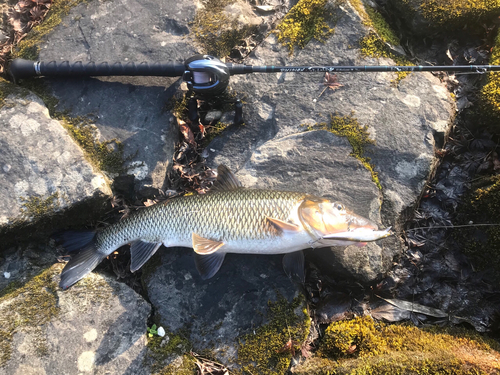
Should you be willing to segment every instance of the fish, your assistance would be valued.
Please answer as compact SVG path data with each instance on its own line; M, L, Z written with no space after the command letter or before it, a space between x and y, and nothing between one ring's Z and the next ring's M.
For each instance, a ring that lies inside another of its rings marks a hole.
M376 231L378 227L375 223L346 209L344 205L335 201L309 194L300 192L245 188L232 172L225 165L218 165L217 178L210 190L204 194L180 196L139 210L118 222L97 231L66 231L59 235L58 241L72 257L61 272L60 288L66 289L80 280L93 270L101 261L122 246L130 244L131 261L130 270L134 272L141 268L161 246L193 248L195 265L202 279L206 280L214 276L219 270L227 253L252 254L284 254L283 267L289 277L304 281L304 249L329 246L359 244L358 240L343 237L339 240L324 237L354 230Z

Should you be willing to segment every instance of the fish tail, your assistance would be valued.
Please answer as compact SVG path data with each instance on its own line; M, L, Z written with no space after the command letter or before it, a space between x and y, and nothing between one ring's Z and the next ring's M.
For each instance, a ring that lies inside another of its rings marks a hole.
M68 253L76 253L71 255L71 258L64 268L61 273L61 280L59 285L62 289L66 289L81 279L95 268L106 256L106 254L102 254L99 250L96 242L97 232L93 231L75 232L77 231L69 231L58 235L59 241Z

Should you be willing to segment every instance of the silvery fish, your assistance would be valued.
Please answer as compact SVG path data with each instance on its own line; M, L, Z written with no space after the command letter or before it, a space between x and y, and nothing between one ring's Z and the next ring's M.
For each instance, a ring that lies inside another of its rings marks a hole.
M74 254L61 273L60 286L65 290L90 272L106 257L125 244L130 244L131 262L130 270L134 272L142 267L162 244L167 247L179 246L193 248L196 268L203 279L209 279L217 273L223 262L226 253L275 254L286 254L283 260L284 269L288 275L304 280L304 258L302 250L306 248L358 244L358 241L338 241L324 238L325 236L357 229L377 230L377 225L369 220L349 212L342 204L305 193L244 188L231 171L221 164L218 169L217 179L209 192L205 194L174 198L143 209L117 223L98 231L76 232L65 232L59 238L67 251Z

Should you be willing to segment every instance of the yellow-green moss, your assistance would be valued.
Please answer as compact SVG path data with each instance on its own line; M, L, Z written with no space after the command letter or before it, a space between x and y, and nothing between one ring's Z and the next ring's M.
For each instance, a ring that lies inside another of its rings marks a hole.
M148 351L144 361L151 369L152 373L160 375L187 374L194 374L195 365L191 357L190 357L185 354L191 350L191 344L184 334L180 333L175 334L165 329L166 335L163 337L156 336L148 337L147 345ZM180 356L181 360L177 360L165 366L165 361L171 361L176 356Z
M207 133L202 143L202 147L206 147L211 141L221 134L222 134L225 129L231 125L231 124L218 121L215 125L209 128L207 128Z
M303 296L297 297L290 303L282 296L278 294L277 302L269 302L269 310L268 315L269 323L257 328L254 333L247 334L239 338L238 357L237 362L242 368L236 373L245 374L258 375L285 374L289 367L292 355L291 350L287 348L287 343L291 343L294 351L300 351L300 346L304 341L309 333L310 323L310 319L307 311L305 308L305 300Z
M295 47L304 48L307 43L313 38L319 41L323 41L334 33L334 29L329 27L327 21L333 22L333 15L332 11L328 6L328 0L299 0L296 5L291 8L274 32L277 36L280 43L288 48L291 55Z
M32 60L38 59L39 49L38 43L39 44L44 36L54 29L57 25L61 23L63 17L68 14L72 8L85 0L54 0L51 5L46 17L42 23L36 26L30 31L26 37L21 40L13 54L13 58L22 58Z
M486 18L500 15L500 3L496 0L449 0L445 1L439 0L421 0L419 7L424 18L436 24L446 26L446 28L458 27L462 28L466 23L473 22L479 23ZM403 2L408 2L408 0L403 0Z
M488 75L488 82L482 89L481 96L483 107L483 111L492 116L497 124L500 117L500 72L490 72ZM490 65L500 65L500 33L498 33L495 40L495 44L490 57ZM500 130L500 126L496 125L495 128Z
M399 46L400 42L398 38L380 13L368 6L365 6L361 0L349 0L362 19L363 24L372 30L360 40L360 47L362 56L375 58L384 57L392 59L397 65L404 66L414 65L408 59L392 50L386 43L388 43L394 46ZM410 74L409 72L397 72L397 79L393 82L397 83Z
M500 224L499 220L500 204L500 177L499 175L484 179L482 186L477 188L464 198L459 209L460 224L468 224L470 221L473 224L495 224L491 226L466 227L461 229L454 234L457 239L463 246L463 250L470 258L478 269L491 269L495 270L495 275L498 281L500 281Z
M204 4L203 8L198 10L191 25L191 32L198 45L200 46L203 53L215 56L221 58L229 55L232 48L236 46L241 40L250 35L255 31L255 26L250 25L240 26L238 24L237 18L224 13L224 8L237 0L207 0Z
M47 347L45 339L41 331L41 328L59 314L60 309L58 305L57 290L58 286L54 276L59 273L61 267L53 266L31 279L23 286L16 288L9 288L7 292L0 298L0 366L2 366L10 359L12 352L11 346L13 335L24 327L35 328L35 332L31 333L36 350L41 355L46 354Z
M45 215L55 212L59 208L60 204L59 198L59 194L60 193L56 192L45 198L34 196L28 198L20 197L23 202L21 206L21 212L24 217L37 220L41 218Z
M492 340L484 339L477 333L458 328L448 329L434 327L423 329L407 325L394 325L376 322L369 316L333 323L327 328L316 357L296 369L295 374L355 374L359 375L406 374L418 375L439 374L451 375L480 374L491 374L500 372L500 356L498 343Z
M354 112L346 116L342 116L336 112L330 115L330 123L320 123L313 126L308 126L306 130L312 130L319 129L326 130L338 136L346 137L353 149L351 155L360 161L365 168L371 172L372 180L381 191L382 189L377 172L375 172L374 167L370 162L370 158L365 156L364 155L366 145L375 144L375 141L370 138L367 126L361 126L358 121L354 116Z

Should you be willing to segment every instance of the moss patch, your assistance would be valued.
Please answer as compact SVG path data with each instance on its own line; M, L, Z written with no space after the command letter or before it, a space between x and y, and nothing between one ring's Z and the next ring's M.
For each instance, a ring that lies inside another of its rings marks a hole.
M376 322L370 317L358 317L352 320L332 323L327 329L316 357L297 368L295 374L368 374L372 375L385 374L472 374L491 374L500 372L500 356L498 343L483 338L476 333L462 329L442 329L436 328L422 329L406 325L393 325Z
M41 331L44 325L51 321L61 311L58 305L57 292L58 287L54 277L61 271L61 265L56 265L42 272L38 275L34 277L21 287L15 288L8 288L0 299L0 366L2 366L10 359L12 352L11 344L14 334L25 327L35 328L35 332L29 332L33 335L32 340L38 353L41 355L47 354L47 345L44 337Z
M37 60L39 52L39 47L38 45L46 35L62 22L62 18L68 14L73 7L85 1L86 0L54 0L44 21L39 25L35 26L19 44L13 54L13 58L22 58L32 60Z
M269 310L268 315L269 323L257 328L254 333L248 334L239 338L238 357L237 362L242 368L235 373L244 374L260 375L283 374L289 369L292 356L292 351L300 351L300 346L305 340L309 334L310 320L308 313L305 307L305 301L303 296L297 297L290 303L282 296L278 294L277 302L269 302Z
M500 72L490 72L488 75L488 81L485 86L483 86L481 93L481 98L483 110L482 112L485 112L493 117L493 126L496 131L500 133L500 125L498 125L498 120L500 120ZM500 65L500 31L495 40L495 44L490 57L490 65Z
M37 220L42 218L45 215L53 213L58 209L60 205L59 200L59 193L57 192L52 194L46 198L42 198L34 196L27 198L21 197L20 199L24 202L21 206L21 211L22 215L26 218L33 219Z
M398 38L380 13L368 6L363 5L362 0L351 0L351 3L362 19L363 24L372 30L364 37L359 41L362 56L378 58L382 57L391 58L398 66L406 66L415 65L404 56L397 53L390 48L387 44L397 46L401 43ZM404 78L410 74L410 72L397 72L397 78L394 83L398 83Z
M308 126L306 130L312 130L319 129L326 130L338 136L346 137L353 149L351 155L360 161L365 168L371 172L372 180L381 191L382 189L377 172L375 172L374 165L370 163L370 158L364 155L366 146L376 143L370 138L367 126L361 126L358 121L354 116L354 112L346 116L342 116L336 112L330 115L330 123L320 123L313 126Z
M333 21L333 13L331 7L328 6L328 0L299 0L296 5L291 8L274 32L277 36L280 43L288 48L291 55L295 47L304 48L307 43L313 38L319 41L323 41L334 33L334 29L329 27L327 21Z
M147 345L148 351L144 361L150 367L153 374L163 375L180 374L184 375L193 374L196 367L193 360L190 356L184 353L191 351L191 345L186 336L181 333L175 334L165 329L167 334L163 337L156 336L148 337ZM166 362L171 362L167 365L165 365Z
M464 253L468 255L476 267L481 270L490 269L494 270L494 276L499 283L500 281L500 227L498 219L498 214L500 211L500 176L493 176L484 180L482 186L472 191L468 196L464 197L459 213L459 224L468 224L471 220L472 223L493 224L492 226L474 226L463 228L455 234L456 239L462 244Z
M201 48L203 53L215 56L221 58L229 55L232 48L236 46L241 40L255 32L255 26L249 25L240 26L236 17L223 12L225 7L236 2L236 0L206 0L202 9L198 10L191 25L191 32L195 40Z
M473 22L480 25L485 19L494 17L500 15L500 3L496 0L484 0L480 1L470 0L449 0L445 1L437 0L421 0L419 8L424 18L448 29L453 28L462 28L467 23ZM406 4L410 0L401 0Z

